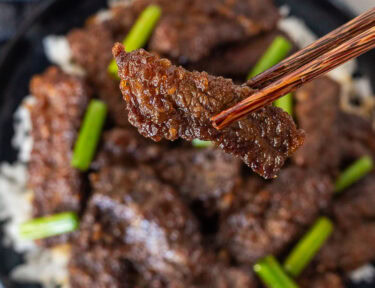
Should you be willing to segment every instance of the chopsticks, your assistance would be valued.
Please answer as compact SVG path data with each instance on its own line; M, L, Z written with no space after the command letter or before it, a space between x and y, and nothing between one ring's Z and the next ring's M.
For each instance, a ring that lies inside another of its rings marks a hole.
M375 8L373 8L326 35L278 64L249 80L246 84L252 88L258 90L247 98L230 108L225 110L211 118L212 123L215 128L219 130L227 126L231 123L254 111L271 103L278 98L286 94L295 90L303 84L316 78L340 65L345 62L375 48Z

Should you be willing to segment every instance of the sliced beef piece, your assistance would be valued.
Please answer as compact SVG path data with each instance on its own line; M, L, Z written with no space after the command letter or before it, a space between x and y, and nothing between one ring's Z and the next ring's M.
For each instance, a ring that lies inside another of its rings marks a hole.
M204 1L195 0L191 1L173 1L181 3L168 5L175 5L170 11L164 13L157 26L150 41L150 49L168 57L179 59L180 62L195 62L210 54L210 53L216 46L230 42L243 40L247 39L264 31L272 30L275 26L279 17L277 9L270 0L263 1L249 0L238 0L230 1L220 0Z
M275 177L287 158L303 143L304 135L303 131L297 129L291 117L280 109L270 106L260 109L226 128L219 131L214 128L210 121L210 117L233 105L251 94L253 91L248 86L235 86L231 80L208 75L207 73L189 72L180 67L172 66L169 60L159 58L141 49L126 54L122 45L117 43L113 50L119 69L119 74L122 80L120 87L127 103L129 122L136 127L143 136L151 138L156 141L163 139L175 140L179 137L189 141L195 138L212 141L226 152L239 156L249 166L256 172L266 178L271 178Z
M109 115L115 122L118 126L129 126L127 119L123 116L126 115L126 107L121 98L121 94L118 88L118 81L108 74L108 66L112 59L112 56L110 52L114 41L111 31L102 23L94 23L85 27L85 28L73 30L67 35L74 61L85 69L90 84L94 87L95 91L101 99L107 103L109 110Z
M365 155L369 155L375 157L375 131L372 127L371 121L356 115L347 113L341 112L339 116L339 128L341 139L340 146L340 150L344 159L347 159L352 161Z
M352 227L348 230L337 228L335 230L328 242L323 247L317 256L314 264L319 272L324 271L344 271L348 272L365 264L375 259L375 250L373 249L375 241L375 222L365 222Z
M217 263L215 265L207 269L206 273L202 274L201 277L197 278L193 286L191 287L198 288L204 288L208 287L213 288L244 288L242 287L250 288L254 288L259 287L255 275L251 271L251 269L247 269L238 267L230 266L229 264Z
M209 56L197 62L192 63L186 67L189 70L205 71L213 75L245 80L251 69L257 62L277 35L281 35L282 32L275 30L249 39L249 40L235 44L231 44L214 50Z
M160 2L167 2L167 0L135 0L133 1L118 1L117 5L112 5L109 9L105 11L105 15L101 14L101 12L97 13L86 25L86 26L99 24L104 26L106 30L110 31L113 41L122 41L126 36L143 10L149 5L158 3L160 6Z
M131 288L136 287L139 276L132 265L127 260L116 255L109 250L98 245L99 246L94 246L87 250L82 250L77 247L73 251L69 264L69 275L70 287L75 288L84 288L88 287L101 288L105 287L124 288Z
M179 198L171 187L161 183L155 175L151 168L145 166L137 168L125 168L121 166L103 167L98 174L92 174L91 179L94 193L89 202L86 213L81 224L80 245L85 249L90 245L100 245L111 250L112 255L120 255L132 261L142 275L148 271L158 274L169 281L189 281L191 277L200 271L204 265L205 259L201 245L201 238L195 218Z
M39 216L68 210L79 211L82 183L80 173L71 167L70 163L73 147L90 94L86 85L81 79L66 74L55 67L51 67L43 74L34 76L30 84L30 90L36 101L31 107L31 111L33 146L29 168L29 186L34 192L34 215Z
M332 272L329 272L325 273L314 273L314 274L302 277L298 282L300 288L345 288L344 280L342 278L339 274L331 273Z
M370 221L375 220L375 173L371 173L371 174L365 177L365 178L346 190L338 199L334 201L332 209L336 224L345 229L349 230L365 221Z
M279 177L256 193L253 198L242 208L233 212L224 219L220 229L219 236L222 243L237 260L243 263L252 264L258 259L267 255L272 254L276 255L281 252L314 220L320 211L328 205L332 192L332 186L328 177L319 174L313 171L306 171L297 167L291 167L281 171Z
M88 88L81 79L66 74L55 67L51 67L42 74L33 77L30 84L31 93L35 98L35 103L30 107L31 112L33 147L29 165L29 187L33 192L33 216L38 217L65 211L74 211L79 212L82 198L85 190L83 177L80 172L70 166L72 151L85 109L91 94ZM60 239L67 238L64 234Z
M335 176L339 168L341 155L339 147L340 141L338 124L340 89L339 84L327 77L323 77L306 84L295 92L295 96L296 102L295 109L298 122L300 127L306 131L306 139L304 145L294 154L293 159L296 164L303 167L310 167L322 172Z
M154 161L160 157L165 149L163 146L159 145L154 142L139 135L133 128L129 127L130 128L114 128L108 131L104 132L102 143L97 155L91 166L94 170L98 170L103 167L110 165L125 165L129 166L134 165L137 163L145 163Z
M231 200L241 181L241 162L237 159L219 150L213 149L187 149L179 148L165 153L161 159L156 165L156 170L162 179L173 186L188 202L197 201L202 202L205 210L214 211L227 209L231 204Z
M251 175L243 178L243 180L239 188L235 192L229 202L231 206L229 212L230 213L233 211L240 209L247 205L247 203L251 202L257 193L269 182L265 180L258 175L254 174Z

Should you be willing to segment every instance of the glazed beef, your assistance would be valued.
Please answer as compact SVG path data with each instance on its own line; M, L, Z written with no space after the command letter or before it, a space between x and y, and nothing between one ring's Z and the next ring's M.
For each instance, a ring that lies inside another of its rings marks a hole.
M339 84L327 77L323 77L306 84L295 92L295 96L296 102L295 109L298 122L300 127L306 131L306 140L303 146L294 154L293 159L296 164L300 166L312 168L332 175L336 175L340 164L341 153L339 147L340 142L338 124L340 88Z
M246 41L243 41L237 44L233 44L214 50L211 54L200 61L191 64L186 67L189 70L205 71L213 75L245 80L252 67L254 66L277 35L283 34L279 31L273 31L252 38Z
M349 160L353 161L360 157L365 155L369 155L375 157L375 131L372 126L370 121L362 117L352 114L341 112L339 116L339 129L341 138L340 139L340 148L343 159Z
M214 128L210 121L210 117L233 105L251 94L253 90L246 86L235 86L231 80L208 75L207 73L189 72L180 67L172 66L169 60L159 58L141 49L126 54L122 45L117 43L113 50L119 69L119 74L122 80L120 87L127 104L130 123L137 127L142 135L158 141L164 138L174 140L180 137L189 141L195 138L212 141L226 152L239 156L249 166L256 172L266 178L271 178L275 177L287 158L302 144L304 137L303 131L297 129L291 117L279 108L268 106L258 110L226 128L219 131Z
M373 248L375 241L375 222L364 222L350 228L350 230L340 229L335 229L333 234L327 243L323 247L316 259L316 266L318 271L349 271L359 267L375 259L375 252Z
M173 189L161 183L150 168L144 166L136 169L120 167L103 167L99 174L92 174L91 181L94 189L94 193L89 203L88 208L81 224L80 245L85 249L90 245L99 245L111 250L113 255L120 255L132 261L138 270L143 274L149 271L156 273L171 281L187 281L197 273L199 273L204 263L203 251L200 243L201 239L195 219L188 209L176 195Z
M316 273L307 277L304 277L298 281L299 287L302 288L345 288L345 285L343 280L341 276L337 274L328 272L323 274Z
M110 165L122 165L133 166L139 163L146 163L151 162L159 158L165 149L166 148L154 142L143 137L132 128L128 128L114 128L103 133L103 138L101 146L97 155L91 166L95 170L100 170L100 168Z
M214 47L230 42L247 39L264 31L268 31L274 28L279 18L277 9L270 0L263 1L251 0L236 0L232 1L218 0L204 1L195 0L191 1L170 1L170 3L177 2L181 2L178 4L167 4L174 5L173 10L163 14L156 28L150 41L150 49L165 56L177 59L181 62L195 62L210 54Z
M278 12L269 0L261 3L253 0L237 0L230 5L221 0L215 0L202 2L197 0L182 0L178 1L158 0L137 0L125 5L118 5L110 9L105 16L91 17L83 29L75 29L70 32L67 37L71 48L73 60L84 68L90 82L94 87L100 98L108 104L111 116L117 125L128 126L124 103L121 100L117 82L108 72L107 68L112 59L111 48L114 42L123 40L141 12L150 4L157 4L161 6L163 12L162 17L154 32L151 40L150 49L178 59L184 59L197 60L208 54L217 45L225 42L245 39L266 30L271 30L276 24L278 17ZM168 26L173 22L173 26Z
M372 173L351 187L346 190L338 199L334 201L332 209L336 224L345 229L349 230L357 226L366 221L375 220L375 173Z
M277 255L307 227L316 217L320 211L328 205L332 192L332 185L327 177L312 171L305 171L296 167L293 167L282 170L278 178L254 194L253 198L242 208L235 211L225 218L220 228L220 232L219 236L223 244L227 247L229 251L238 261L249 264L254 263L256 260L269 254Z
M124 126L128 126L127 118L123 116L126 114L126 107L121 98L121 94L118 88L118 81L108 74L108 66L112 59L111 50L114 40L110 30L107 29L104 24L98 23L94 23L82 29L76 29L69 33L68 38L74 61L85 69L90 84L94 87L95 91L101 99L107 103L109 110L109 116L114 120L117 125Z
M86 106L90 97L90 93L85 84L81 79L66 74L55 67L51 67L43 74L33 77L30 86L30 90L36 101L31 107L31 112L33 147L29 167L29 187L34 192L33 203L33 216L42 216L64 211L79 211L84 189L82 175L70 165L74 143L77 135Z
M229 207L234 194L241 181L241 162L235 158L219 150L213 149L176 149L171 151L166 152L161 159L156 165L156 170L162 179L175 187L176 191L189 202L197 200L202 202L205 209L210 211L223 210Z
M122 258L114 254L109 250L99 246L94 246L89 249L83 251L79 248L73 249L72 257L71 257L69 265L69 275L70 287L75 288L84 288L88 287L101 288L105 287L124 288L132 288L136 286L138 276L136 272L129 262Z
M202 274L201 277L197 278L193 286L191 287L198 288L204 288L208 287L213 288L244 288L242 287L250 288L254 288L258 287L258 283L254 275L251 271L251 269L244 269L237 267L230 266L227 264L219 263L207 269L206 273Z
M337 199L332 203L332 218L335 223L334 233L323 247L314 261L310 266L319 272L334 271L332 272L349 271L359 267L375 259L375 253L372 248L375 241L375 213L373 208L375 204L375 180L373 173L346 190L343 195L339 195Z

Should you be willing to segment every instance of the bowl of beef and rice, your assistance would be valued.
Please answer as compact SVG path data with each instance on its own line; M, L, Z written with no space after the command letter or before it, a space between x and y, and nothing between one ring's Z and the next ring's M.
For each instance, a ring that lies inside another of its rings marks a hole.
M218 134L202 118L242 98L231 98L227 95L246 93L252 88L242 85L273 44L281 38L290 45L285 57L304 47L351 17L325 1L308 1L299 4L294 1L225 0L124 0L120 1L83 1L79 3L55 1L36 10L23 29L9 45L0 67L4 77L1 86L0 218L2 225L0 253L0 287L21 287L31 285L46 287L310 287L373 287L375 271L371 263L375 258L375 172L372 167L375 156L375 99L371 84L375 72L371 66L373 53L347 63L298 89L290 97L290 110L286 112L279 107L270 106ZM158 14L141 48L129 52L129 36L151 8ZM111 72L116 57L120 78ZM165 93L167 98L157 98L157 93ZM263 273L270 266L272 274ZM328 16L325 9L336 14Z

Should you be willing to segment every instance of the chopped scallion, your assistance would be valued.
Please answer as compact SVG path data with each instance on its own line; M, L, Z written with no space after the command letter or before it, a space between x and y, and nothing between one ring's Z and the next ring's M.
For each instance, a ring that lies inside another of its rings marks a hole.
M257 262L254 266L254 271L260 278L265 285L269 288L298 288L298 285L284 272L282 268L278 262L274 257L275 256L270 255Z
M337 193L342 191L365 176L372 170L373 170L374 164L372 158L368 156L364 156L356 161L342 172L339 176L335 184L335 192Z
M249 79L263 72L269 68L275 65L285 58L290 51L292 47L292 45L285 37L281 36L277 36L251 71L248 76L248 80ZM274 106L281 108L292 116L293 112L293 97L290 93L274 101Z
M141 48L145 45L161 15L161 8L156 5L149 5L140 15L123 42L126 52L130 52L137 49ZM117 78L118 68L116 63L113 59L108 68L109 73Z
M328 218L324 217L320 217L310 229L304 236L297 244L292 251L288 256L285 261L283 266L286 272L288 272L291 276L295 277L299 276L302 271L306 267L328 238L331 234L333 230L333 224Z
M85 171L89 168L96 151L96 148L98 144L103 126L104 125L107 113L107 108L106 104L99 100L91 100L86 111L80 131L77 139L75 144L74 151L71 163L72 166L82 171Z
M293 95L290 93L289 93L278 99L273 102L273 105L282 109L290 115L293 116Z
M292 45L285 37L281 36L277 36L273 41L248 75L248 79L249 79L259 74L280 62L280 61L284 59L291 49Z
M192 141L192 145L195 147L200 148L206 148L214 146L212 145L214 144L210 141L206 141L197 139L195 139Z
M29 221L22 224L19 229L20 236L25 239L31 239L31 240L44 238L62 234L74 231L78 228L79 222L77 214L73 212L65 212L49 216L33 219Z

